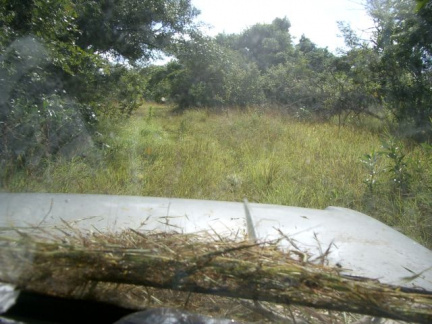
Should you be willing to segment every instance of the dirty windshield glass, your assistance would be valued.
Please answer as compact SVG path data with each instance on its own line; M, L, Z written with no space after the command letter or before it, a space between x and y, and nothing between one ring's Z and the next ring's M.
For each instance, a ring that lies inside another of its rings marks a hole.
M242 0L0 0L0 322L23 323L164 323L237 323L366 323L375 317L424 323L432 323L432 17L432 2L427 0L248 1Z

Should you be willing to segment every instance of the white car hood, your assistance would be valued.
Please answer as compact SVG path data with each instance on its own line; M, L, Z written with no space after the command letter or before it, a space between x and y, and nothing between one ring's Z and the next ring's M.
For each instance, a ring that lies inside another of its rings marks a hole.
M336 265L343 268L345 274L373 278L385 283L432 290L432 251L390 227L364 214L346 208L328 207L323 210L275 205L249 203L247 209L251 216L251 225L258 241L273 240L281 237L281 233L302 250L313 256L319 256L331 245L329 254L326 258L330 265ZM183 199L108 195L28 193L0 193L0 227L5 235L13 232L8 229L25 227L64 228L64 221L71 223L83 231L95 230L112 233L128 229L190 233L205 231L214 231L221 235L228 235L243 238L252 230L248 230L244 203ZM415 280L409 281L403 279L420 273ZM287 240L283 244L289 244Z

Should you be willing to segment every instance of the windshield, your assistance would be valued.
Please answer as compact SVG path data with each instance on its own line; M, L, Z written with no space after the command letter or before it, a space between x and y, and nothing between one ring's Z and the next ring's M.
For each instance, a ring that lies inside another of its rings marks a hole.
M45 243L92 248L110 245L137 250L138 241L161 257L194 254L189 246L201 247L203 255L216 253L211 247L199 245L203 238L189 237L199 231L211 232L211 241L230 241L237 248L238 241L252 244L265 239L292 248L297 263L337 267L342 252L332 238L348 240L358 211L375 219L361 244L377 244L375 238L384 240L385 235L374 231L381 223L410 239L409 244L425 253L421 263L406 265L406 277L419 276L432 265L432 220L432 1L408 0L268 1L142 0L97 1L77 0L0 0L0 188L4 213L0 215L2 233L29 253L10 256L32 262L40 251L39 241L30 247L19 241L27 234ZM332 313L287 307L280 313L275 308L236 300L236 309L223 313L232 303L227 299L214 300L190 299L197 304L189 310L206 315L273 322L289 318L332 322ZM141 289L149 282L123 282L128 299L109 301L116 289L111 281L106 287L81 288L99 297L92 298L139 310L144 305L180 307L193 289L182 286L179 294L163 286ZM35 284L36 279L9 275L37 270L20 263L0 270L0 281L50 295L81 299L69 280L70 291ZM301 208L288 210L301 218L315 221L308 228L291 221L292 235L308 231L307 243L298 246L280 228L287 218L268 205ZM267 210L250 226L248 212L253 208ZM217 219L225 219L223 225L205 221L202 215L217 215ZM92 266L80 258L64 267ZM257 255L229 255L259 263ZM327 241L313 226L330 233ZM321 301L307 301L298 304L312 307ZM156 297L148 289L166 289ZM110 267L100 260L93 268ZM247 220L229 214L233 209ZM175 241L188 248L180 252ZM258 251L271 260L277 256ZM30 227L37 227L37 234L27 232ZM270 216L276 223L263 225ZM157 240L165 240L161 252ZM152 223L154 216L166 218ZM347 322L360 319L355 314ZM329 205L346 208L332 210ZM215 295L232 296L218 291Z

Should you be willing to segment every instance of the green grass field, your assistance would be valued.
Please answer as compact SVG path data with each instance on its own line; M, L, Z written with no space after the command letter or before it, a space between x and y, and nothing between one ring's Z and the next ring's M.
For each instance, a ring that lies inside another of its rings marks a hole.
M216 113L204 110L188 111L176 115L167 107L147 103L129 119L121 121L101 122L99 128L98 147L93 154L71 160L60 160L46 163L44 170L16 172L3 182L4 191L91 193L175 197L235 201L240 201L244 198L254 202L317 208L324 208L331 205L351 208L373 216L427 246L432 248L432 150L430 145L413 145L393 139L377 122L352 122L339 128L337 123L304 122L275 111L248 110L244 111L232 110Z

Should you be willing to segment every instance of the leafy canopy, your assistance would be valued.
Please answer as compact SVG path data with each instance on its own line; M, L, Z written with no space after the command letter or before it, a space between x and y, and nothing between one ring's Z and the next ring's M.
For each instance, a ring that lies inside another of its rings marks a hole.
M116 65L111 58L125 58L132 64L138 61L145 62L158 51L163 51L194 29L192 20L198 13L191 5L189 0L0 0L0 98L0 169L15 165L18 158L24 163L37 165L44 159L57 154L86 132L90 133L99 113L114 115L128 114L137 107L142 96L145 78L137 71Z
M190 0L100 0L96 1L78 0L73 0L77 9L77 25L80 32L77 38L77 45L84 49L91 49L97 52L108 53L126 58L132 61L138 60L145 61L154 55L154 50L164 50L172 43L179 39L184 34L193 31L193 19L198 15L199 11L192 7Z

